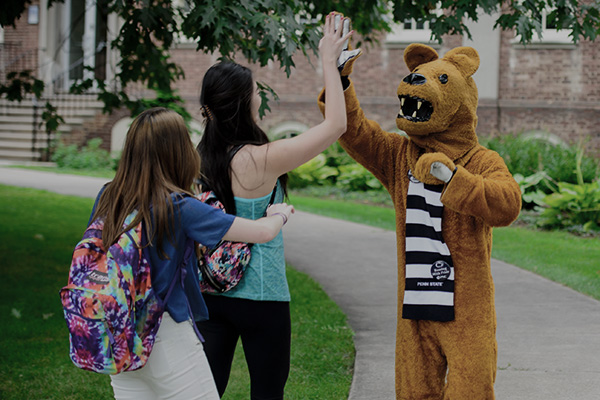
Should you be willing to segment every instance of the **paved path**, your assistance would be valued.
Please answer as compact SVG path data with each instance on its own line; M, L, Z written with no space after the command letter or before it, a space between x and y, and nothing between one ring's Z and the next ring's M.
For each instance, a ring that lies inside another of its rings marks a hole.
M91 197L95 198L101 187L110 179L102 178L96 178L81 176L61 174L24 169L20 169L5 167L0 167L0 183L9 185L36 188L50 191L62 194L84 197Z
M492 270L495 281L498 326L497 335L499 349L496 395L499 400L600 400L600 302L508 264L493 260ZM355 333L356 361L353 382L349 400L389 400L394 398L394 352L396 309L396 283L395 236L393 232L304 213L298 212L285 227L286 259L299 270L307 273L320 283L324 289L346 314ZM0 183L19 186L35 187L66 194L94 197L106 179L80 177L0 167Z

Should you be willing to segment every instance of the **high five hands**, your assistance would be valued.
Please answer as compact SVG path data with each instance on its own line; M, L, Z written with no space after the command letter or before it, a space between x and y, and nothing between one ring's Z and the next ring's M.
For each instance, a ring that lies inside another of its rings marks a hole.
M349 39L353 32L349 32L349 24L344 24L347 26L345 30L340 28L341 15L333 13L333 12L326 16L325 23L323 27L323 36L319 43L319 49L321 57L323 63L334 63L339 69L339 58L348 45Z
M337 61L337 66L341 76L349 76L352 71L352 66L355 60L362 54L361 49L351 49L350 47L349 38L345 42ZM345 37L349 32L353 34L354 30L350 32L350 19L345 17L341 14L333 11L334 19L334 26L335 30L339 29L341 24L342 35Z
M331 12L326 18L323 30L323 36L319 44L319 48L322 58L327 53L328 47L333 47L336 51L334 52L336 59L336 64L341 76L347 76L351 73L353 61L361 55L361 49L349 50L349 40L354 31L350 31L350 18L344 18L342 14L335 12Z

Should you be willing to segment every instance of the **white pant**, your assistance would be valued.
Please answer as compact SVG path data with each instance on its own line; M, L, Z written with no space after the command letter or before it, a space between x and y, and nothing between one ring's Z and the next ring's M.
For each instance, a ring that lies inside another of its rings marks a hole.
M177 323L165 311L152 352L145 366L139 370L122 372L116 375L111 375L111 382L116 400L152 400L156 399L183 400L220 400L203 347L193 328L191 320Z

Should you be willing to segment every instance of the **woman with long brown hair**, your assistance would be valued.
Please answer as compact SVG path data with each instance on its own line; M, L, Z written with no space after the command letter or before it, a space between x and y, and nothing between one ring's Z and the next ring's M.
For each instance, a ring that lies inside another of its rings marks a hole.
M227 212L248 218L262 217L272 195L276 204L284 200L287 173L315 157L338 139L346 130L346 115L343 91L337 67L337 59L351 34L343 35L343 29L335 29L334 16L328 15L319 47L327 101L324 121L295 137L271 142L257 124L260 99L251 70L238 64L223 62L212 66L204 76L200 100L206 119L205 131L197 148L200 154L202 179L223 203ZM252 399L283 399L290 366L291 328L289 305L290 295L287 280L282 236L278 235L274 240L253 246L251 259L239 284L231 290L219 295L205 295L211 318L197 325L206 339L205 348L220 395L225 392L237 342L241 338L250 375Z
M102 240L106 249L124 232L123 225L126 217L137 210L132 227L142 222L148 250L152 284L160 298L164 298L178 266L182 264L186 245L192 240L210 248L224 240L260 243L274 239L294 208L286 204L278 204L269 208L266 217L254 221L226 214L197 200L191 189L200 168L200 161L182 117L175 112L162 108L154 108L142 112L133 122L127 134L122 156L114 179L102 189L96 200L90 221L100 218L104 221ZM208 313L199 288L199 280L194 251L191 259L185 266L187 272L184 285L175 285L168 300L154 347L147 363L143 368L110 376L116 399L215 399L219 398L200 338L194 333L193 322L207 319Z

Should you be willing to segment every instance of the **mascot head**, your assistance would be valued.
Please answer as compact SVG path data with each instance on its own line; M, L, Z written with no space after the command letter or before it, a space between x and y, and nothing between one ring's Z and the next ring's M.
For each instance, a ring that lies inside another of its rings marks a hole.
M396 121L398 128L406 132L415 144L428 152L440 151L455 159L461 156L478 143L476 134L478 94L472 75L477 71L480 62L477 51L470 47L458 47L447 52L440 60L437 53L432 47L420 44L411 44L404 51L404 60L411 73L399 84L397 91L400 107Z

